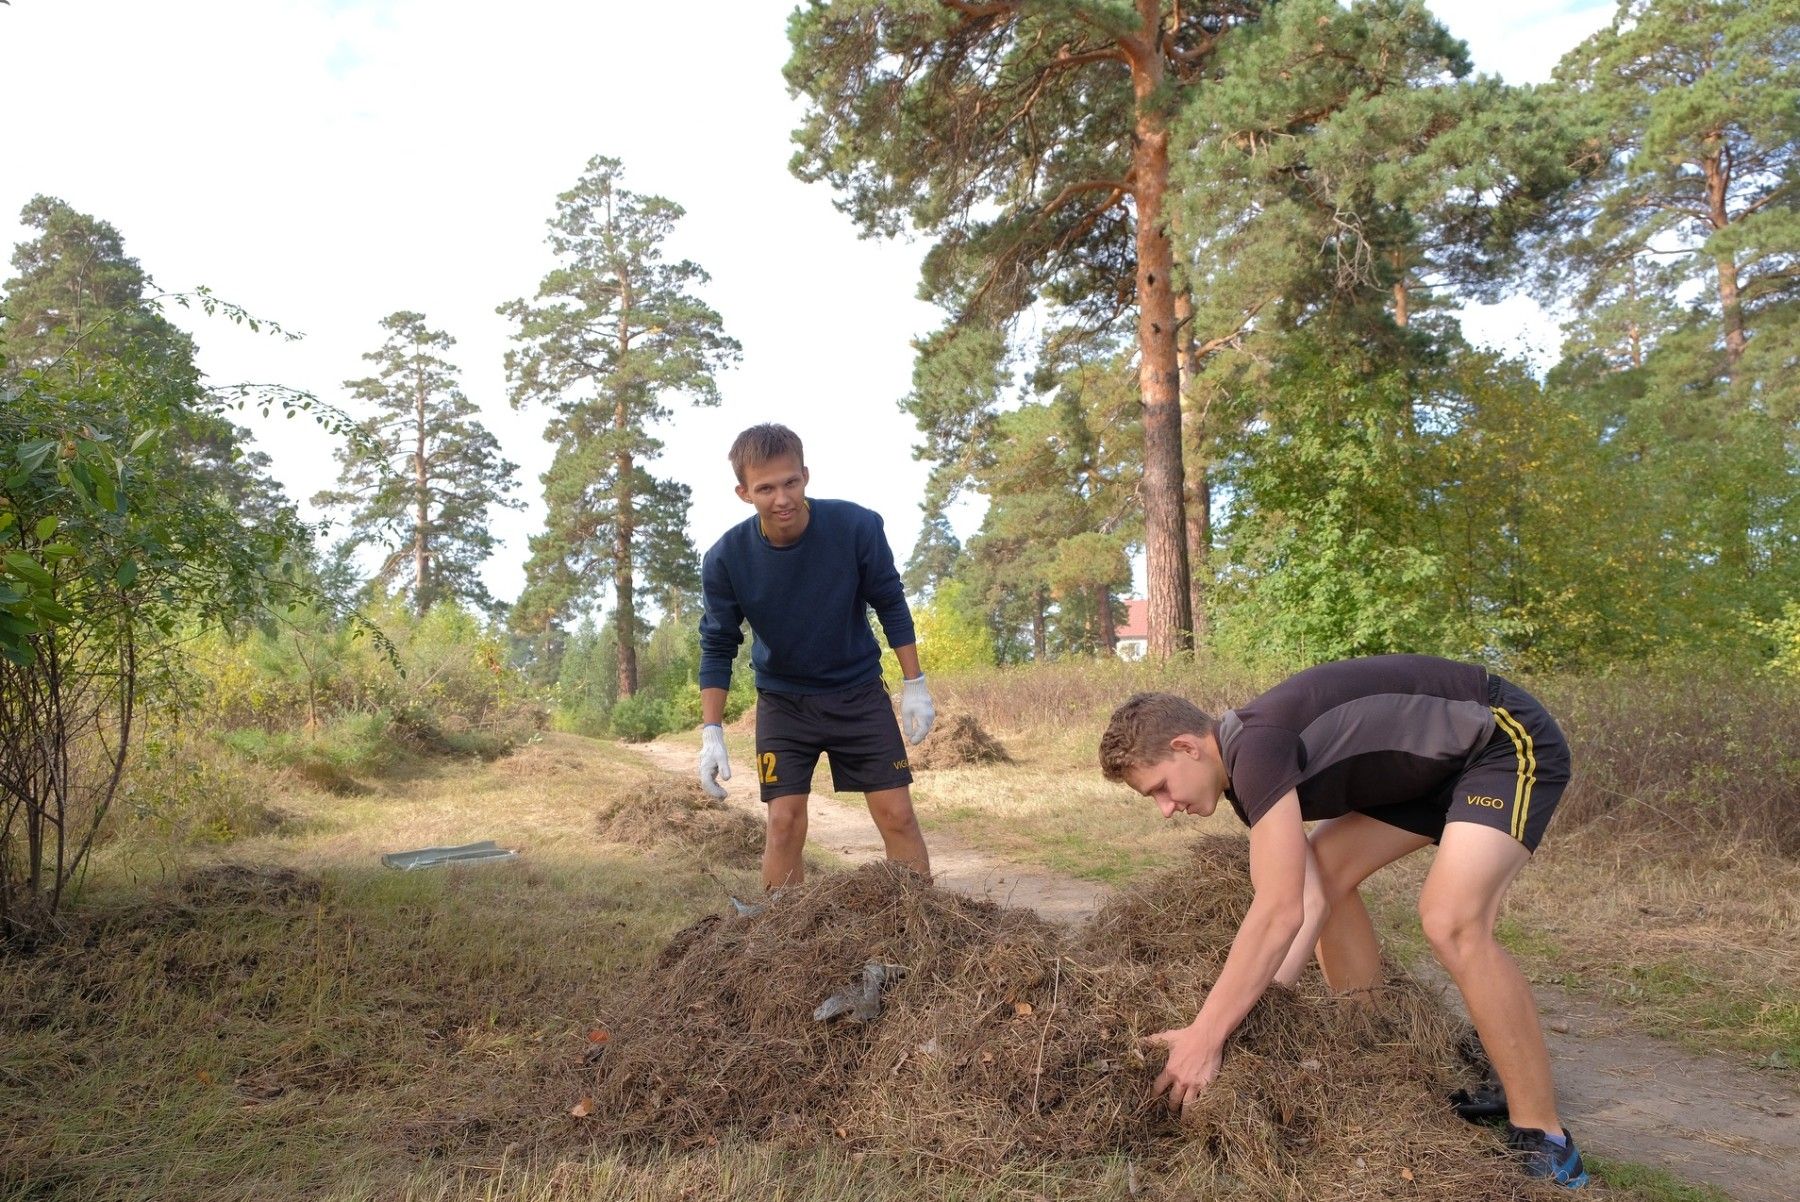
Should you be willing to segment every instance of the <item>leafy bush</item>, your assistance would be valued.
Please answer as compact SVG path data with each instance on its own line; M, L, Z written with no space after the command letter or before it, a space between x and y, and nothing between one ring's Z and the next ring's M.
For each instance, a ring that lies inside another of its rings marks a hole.
M207 734L184 726L168 726L152 718L155 729L145 736L128 768L102 837L106 839L124 833L175 843L222 843L273 831L288 821L288 815L267 800L281 791L279 778L248 764Z
M310 758L375 771L395 741L416 751L499 756L541 727L544 715L517 674L506 665L503 639L472 614L451 603L440 604L421 618L385 598L367 608L364 616L390 641L391 651L347 623L316 607L297 607L272 615L259 629L237 636L217 631L195 638L187 683L192 705L219 729L260 732L279 745L290 739L313 745L339 743L338 749L310 753ZM248 752L263 745L239 735L235 743Z
M566 647L556 692L556 708L552 720L557 729L592 736L611 734L630 741L643 741L667 732L698 727L703 717L698 679L699 655L697 626L691 616L675 615L658 624L638 655L638 690L634 698L618 698L618 650L615 630L610 622L596 630L590 619L583 622ZM749 664L749 643L746 639L735 664L725 712L726 721L737 719L755 700L754 676Z
M623 698L612 708L610 719L612 732L623 740L635 742L650 740L663 733L677 729L681 726L671 704L640 693L631 697Z
M1781 617L1771 621L1755 623L1757 629L1774 643L1772 654L1764 666L1764 671L1769 674L1800 680L1800 601L1785 601Z
M912 609L923 669L929 677L939 673L974 670L995 664L994 640L971 588L960 581L949 581L940 585L930 600ZM879 628L875 627L877 642L883 649L883 679L891 690L899 687L902 673L897 660L887 647Z

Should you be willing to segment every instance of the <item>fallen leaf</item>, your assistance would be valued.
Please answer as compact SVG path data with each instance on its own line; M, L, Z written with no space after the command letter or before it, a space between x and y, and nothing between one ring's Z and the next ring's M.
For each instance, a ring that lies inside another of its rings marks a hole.
M1414 1180L1414 1175L1410 1168L1403 1167L1400 1172L1402 1179L1409 1182Z
M1015 1016L1022 1017L1029 1016L1034 1013L1034 1009L1030 1003L1026 1002L1015 1002L1013 1005Z
M214 1080L208 1071L201 1069L195 1074L201 1084L211 1087L215 1084Z
M596 1028L589 1031L587 1037L588 1042L595 1044L603 1044L609 1041L610 1037L609 1032L601 1028Z
M835 1136L841 1140L848 1139L848 1134L847 1129L841 1126L835 1129Z
M593 1112L595 1104L592 1096L584 1096L568 1111L572 1117L583 1118L590 1116Z
M979 1059L981 1064L990 1064L994 1062L994 1055L989 1051L984 1050L980 1055Z
M1319 1071L1322 1067L1322 1063L1318 1060L1309 1058L1300 1062L1300 1067L1305 1070L1315 1072Z

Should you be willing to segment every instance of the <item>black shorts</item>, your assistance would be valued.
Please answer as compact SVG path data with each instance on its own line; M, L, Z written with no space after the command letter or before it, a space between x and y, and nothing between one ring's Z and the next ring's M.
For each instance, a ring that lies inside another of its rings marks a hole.
M1536 849L1570 779L1571 759L1568 745L1559 727L1540 703L1521 688L1497 676L1489 676L1488 700L1495 717L1495 731L1448 788L1428 798L1362 810L1370 817L1439 842L1446 822L1469 821L1505 831L1531 851Z
M908 786L913 780L906 750L884 683L880 679L834 694L794 694L759 690L756 713L756 759L762 800L810 792L815 768L821 752L829 755L833 789L839 791L867 793Z

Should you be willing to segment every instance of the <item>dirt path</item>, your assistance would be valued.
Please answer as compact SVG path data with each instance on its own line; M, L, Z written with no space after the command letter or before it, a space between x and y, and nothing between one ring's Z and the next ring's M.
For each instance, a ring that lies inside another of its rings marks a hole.
M1756 1072L1723 1058L1696 1055L1627 1029L1621 1013L1549 986L1536 990L1555 1064L1562 1115L1585 1148L1603 1157L1659 1167L1686 1181L1713 1185L1741 1202L1796 1202L1800 1197L1800 1095L1790 1075ZM1075 924L1091 915L1105 898L1107 887L1000 859L939 833L928 836L936 884L962 893L1035 910L1047 918ZM884 850L866 812L815 794L809 807L809 843L854 865L881 857ZM694 750L674 744L645 744L635 748L661 767L686 774L694 771ZM762 810L751 773L741 769L727 785L730 801L760 816ZM1458 994L1441 978L1449 1002L1460 1005Z

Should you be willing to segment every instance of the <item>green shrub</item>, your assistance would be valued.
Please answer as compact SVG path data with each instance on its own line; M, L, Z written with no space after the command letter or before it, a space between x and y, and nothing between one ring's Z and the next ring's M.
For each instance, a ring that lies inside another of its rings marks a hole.
M1767 674L1800 680L1800 601L1791 600L1784 603L1782 615L1771 621L1754 623L1757 630L1773 643L1773 651L1762 670Z
M146 715L152 727L129 760L116 803L101 834L104 840L124 834L177 843L223 843L272 831L289 821L289 815L267 801L282 792L278 777L235 754L210 735L190 728L169 726L161 716Z
M612 709L610 718L612 733L628 742L648 741L661 734L678 728L680 724L670 703L641 694L621 699Z

